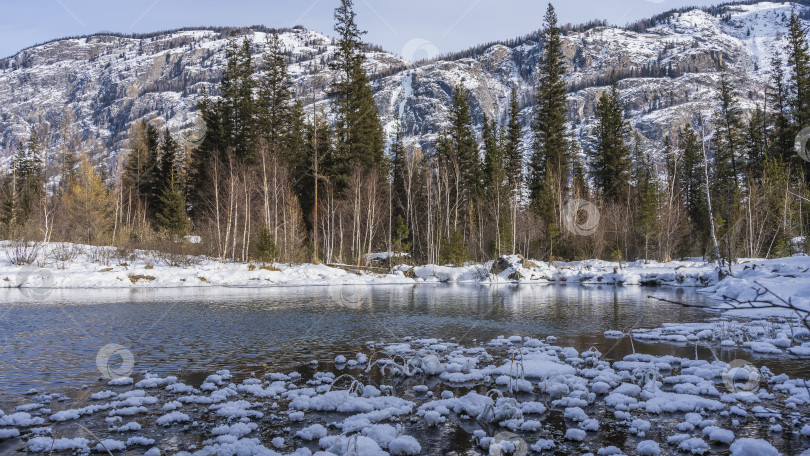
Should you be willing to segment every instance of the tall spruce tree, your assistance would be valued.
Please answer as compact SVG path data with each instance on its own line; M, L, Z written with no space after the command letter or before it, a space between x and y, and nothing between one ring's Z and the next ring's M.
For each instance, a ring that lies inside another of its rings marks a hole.
M794 10L791 14L788 30L788 61L791 71L789 80L788 89L793 125L793 135L797 134L801 130L810 126L810 52L808 44L808 30L804 26L800 17ZM810 163L800 158L794 150L790 155L792 163L804 171L804 181L810 181Z
M789 89L791 97L791 108L794 126L797 131L802 128L810 126L810 51L808 47L808 33L795 9L791 14L788 28L787 43L788 62L791 69L789 84Z
M406 217L407 201L407 192L405 180L406 165L406 161L401 124L396 120L394 131L392 134L389 153L391 159L392 205L393 217Z
M747 153L746 168L746 172L747 178L754 182L760 182L762 177L766 161L768 157L767 152L767 118L766 114L760 106L757 106L750 119L745 133L745 148Z
M549 4L546 13L542 40L544 44L543 51L538 70L539 76L534 110L532 155L530 160L528 180L531 202L534 207L549 226L556 224L558 208L555 203L561 199L555 194L565 192L570 173L569 146L569 138L567 134L566 105L567 88L564 78L566 71L564 54L562 48L562 34L553 5Z
M229 153L242 163L251 164L255 162L259 126L257 110L257 102L254 92L257 84L254 78L254 69L250 41L245 37L240 44L234 35L230 41L226 50L227 63L222 78L220 86L221 97L217 100L211 99L206 91L197 106L205 125L205 134L198 147L192 151L191 163L189 177L192 212L196 217L209 201L212 181L211 170L215 163L228 163Z
M712 205L716 216L715 220L721 245L721 253L731 265L736 254L735 250L734 219L738 214L740 201L743 194L743 189L740 184L737 154L742 151L743 126L741 118L742 114L736 93L724 71L721 75L717 127L714 139L714 165L712 169L712 201L718 203Z
M168 128L165 128L163 135L163 139L160 148L160 153L159 166L157 170L156 187L158 192L162 195L165 189L169 187L175 179L179 183L178 163L179 145L174 139Z
M628 198L630 186L630 153L626 140L630 128L623 115L624 111L621 102L616 78L614 72L610 90L602 95L597 104L596 111L597 124L596 129L596 144L594 150L589 152L593 179L597 188L605 199L615 202Z
M795 134L790 120L790 110L789 93L782 61L778 52L775 52L771 60L771 72L766 91L767 102L770 108L768 118L769 129L767 141L769 156L780 158L784 162L789 161L794 153L794 138Z
M28 140L24 146L19 147L13 159L12 170L14 181L15 209L13 218L17 224L23 225L37 209L44 191L45 179L43 155L45 151L45 145L40 132L36 128L32 128Z
M258 238L255 243L252 256L257 260L263 263L270 263L276 260L278 256L278 249L274 239L272 230L265 226L264 226L259 230Z
M288 74L285 55L278 33L274 31L267 41L268 50L264 57L263 67L264 73L259 82L257 102L257 118L259 135L271 154L288 159L292 152L288 150L293 120L292 84Z
M4 180L0 181L0 235L7 239L13 238L13 233L16 223L15 217L16 215L16 187L15 189L16 180L12 169L12 175L8 176Z
M490 249L495 256L501 256L509 242L510 235L508 219L508 209L506 205L509 195L509 181L506 175L504 152L506 140L504 142L505 130L500 129L494 119L490 121L485 116L483 132L484 154L483 175L484 193L495 229L495 238Z
M483 170L479 151L473 128L468 97L466 92L462 86L457 86L455 90L454 101L450 114L451 127L449 133L455 155L458 160L460 171L460 178L465 202L468 203L480 194L483 182Z
M306 153L307 144L306 135L306 125L302 102L296 99L290 105L286 140L285 149L287 154L286 159L288 166L292 168L297 160Z
M588 198L590 193L588 182L586 176L586 172L585 165L581 157L582 155L582 151L578 141L572 139L570 143L571 147L572 173L572 190L576 198Z
M484 151L483 178L484 188L488 193L493 194L496 192L500 192L505 180L503 153L501 146L498 126L496 122L485 115L482 132Z
M636 138L634 142L635 180L637 200L636 202L635 231L643 240L644 252L644 259L649 259L650 240L657 234L660 227L659 222L659 209L660 185L655 172L653 163L640 147L640 135L636 132Z
M219 109L219 122L221 123L225 148L231 149L237 159L249 164L255 160L257 143L256 138L256 102L254 96L254 90L256 83L253 77L254 72L250 41L245 37L240 45L236 39L232 38L226 50L227 64L221 82L221 98L218 103ZM226 153L225 149L219 153Z
M141 195L145 202L149 215L153 218L158 211L160 204L161 189L160 174L160 134L158 128L147 122L145 132L145 141L147 153L147 160L140 191Z
M722 186L721 193L727 194L726 189L732 186L739 188L740 184L739 176L740 170L737 154L743 150L743 133L742 113L736 93L726 71L721 73L719 100L720 105L718 115L717 129L715 141L716 165L715 171L716 183Z
M187 234L190 224L187 213L186 200L184 193L177 184L176 179L172 178L165 187L162 192L159 199L160 205L159 211L156 215L157 224L160 229L176 238L182 237L183 235Z
M703 168L702 145L694 129L687 125L683 129L680 134L680 145L682 157L682 164L679 176L686 211L691 222L691 226L698 240L701 254L705 252L709 236L709 217L706 198L705 183Z
M335 10L334 17L336 22L334 29L338 35L337 49L334 60L330 65L333 70L337 72L337 78L331 87L331 95L334 102L336 117L336 159L337 168L334 178L339 187L345 186L346 179L355 170L383 172L385 168L384 139L382 127L368 77L362 67L365 57L363 53L364 45L361 38L366 32L359 29L356 23L352 0L340 0L340 6Z
M76 177L77 167L79 160L78 153L81 146L81 136L75 126L76 116L71 108L65 107L63 110L62 120L59 128L61 140L60 151L60 158L61 164L60 169L61 177L59 185L59 191L64 192L67 188L71 180Z
M509 181L510 190L515 194L518 194L523 183L524 168L522 144L522 137L523 133L519 109L517 89L514 86L511 91L509 112L503 152L505 164L505 171Z
M223 158L226 152L226 144L221 112L219 103L212 100L204 89L202 99L197 103L201 118L205 125L205 133L199 145L191 153L190 171L188 176L191 211L193 217L199 217L210 199L210 193L213 181L212 166Z

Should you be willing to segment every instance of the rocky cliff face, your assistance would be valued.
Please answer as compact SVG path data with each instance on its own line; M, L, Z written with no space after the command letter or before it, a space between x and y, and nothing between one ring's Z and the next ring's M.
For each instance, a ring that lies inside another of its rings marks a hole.
M59 145L60 126L66 107L76 114L76 127L84 139L96 142L102 160L112 169L123 154L130 125L140 118L158 119L174 131L184 133L190 144L201 127L195 108L204 88L215 95L224 64L230 30L185 30L138 37L97 36L63 39L30 48L0 62L0 157L6 165L15 145L26 138L32 125L48 125L54 149ZM564 39L570 74L569 114L574 131L584 148L589 146L595 105L611 72L617 71L628 118L643 136L648 149L656 149L666 137L700 114L710 119L714 111L720 68L726 67L738 84L744 108L750 110L762 103L771 54L782 48L791 8L804 8L795 4L762 2L752 5L728 7L715 16L697 9L676 13L641 32L611 27L597 27L579 32L568 32ZM480 125L485 116L502 119L508 107L510 89L518 88L524 123L528 128L542 43L531 36L504 44L496 44L444 60L411 65L395 55L377 50L368 50L366 68L369 74L384 74L372 82L381 116L389 130L399 118L410 142L428 149L445 125L453 88L459 84L471 92L474 122ZM335 50L332 40L318 33L299 28L284 30L281 37L289 53L290 68L299 96L311 110L313 103L328 112L324 89L332 77L327 65ZM243 32L252 41L255 60L260 67L268 31L261 29Z

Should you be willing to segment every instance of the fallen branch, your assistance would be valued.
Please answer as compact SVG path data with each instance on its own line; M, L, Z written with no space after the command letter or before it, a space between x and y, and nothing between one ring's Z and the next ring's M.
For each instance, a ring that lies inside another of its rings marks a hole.
M758 282L754 281L755 284L761 288L754 288L756 295L753 299L743 301L729 296L722 296L723 301L732 307L727 310L750 309L784 309L796 313L798 319L801 320L805 327L810 330L810 309L805 309L800 307L795 304L792 297L785 299ZM705 306L681 302L653 296L648 296L648 298L657 300L663 302L679 305L683 307L706 308ZM767 298L770 294L773 298Z

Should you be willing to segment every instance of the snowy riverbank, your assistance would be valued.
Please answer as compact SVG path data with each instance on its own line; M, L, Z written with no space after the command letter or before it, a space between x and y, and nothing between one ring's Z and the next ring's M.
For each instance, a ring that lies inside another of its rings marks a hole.
M624 286L643 285L678 287L698 287L715 299L746 301L756 298L756 290L764 286L786 300L790 299L799 309L810 309L810 256L800 256L770 260L742 259L733 269L733 276L719 280L716 264L696 259L663 263L638 261L627 263L592 260L550 264L509 255L496 261L459 267L429 265L412 267L404 265L395 267L387 274L361 272L323 265L307 264L294 265L278 264L263 266L258 264L226 263L203 257L193 257L183 265L174 265L177 259L145 251L131 251L124 253L115 248L56 243L41 245L36 252L28 252L35 260L29 265L13 265L11 259L15 254L10 243L4 242L0 246L7 253L0 256L0 287L95 288L253 287L420 284L448 283L507 284L535 283L620 285ZM733 312L759 316L777 315L787 316L793 313L784 309L734 310Z

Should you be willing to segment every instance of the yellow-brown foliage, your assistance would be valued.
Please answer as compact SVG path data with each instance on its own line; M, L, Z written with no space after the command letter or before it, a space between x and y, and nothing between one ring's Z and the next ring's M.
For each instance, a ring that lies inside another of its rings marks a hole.
M64 215L66 224L67 238L90 244L109 243L114 221L113 200L100 176L95 170L87 158L83 156L78 175L70 184L64 198Z

